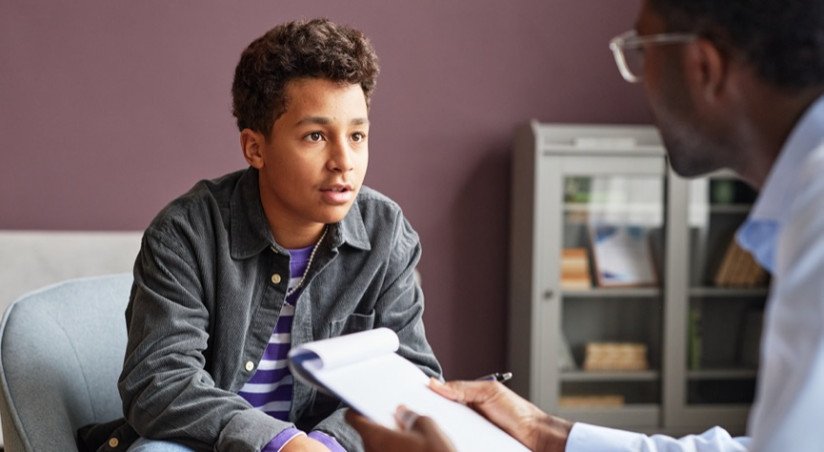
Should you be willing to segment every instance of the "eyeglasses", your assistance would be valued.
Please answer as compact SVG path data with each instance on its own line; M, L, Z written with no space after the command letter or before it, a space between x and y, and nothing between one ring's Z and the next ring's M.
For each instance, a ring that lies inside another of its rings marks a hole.
M630 30L612 39L609 44L609 47L613 53L618 68L622 76L627 82L634 83L639 82L642 78L644 63L644 48L648 45L660 45L686 43L691 42L698 38L698 35L690 33L664 33L639 36L635 30Z

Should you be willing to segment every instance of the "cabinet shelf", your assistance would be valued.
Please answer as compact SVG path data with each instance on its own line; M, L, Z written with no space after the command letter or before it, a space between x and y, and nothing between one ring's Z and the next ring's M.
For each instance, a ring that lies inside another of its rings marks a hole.
M757 369L741 368L720 368L718 369L711 369L691 370L687 372L687 378L691 380L728 380L751 379L755 379L757 376Z
M561 417L573 421L577 421L617 428L623 428L636 430L640 427L654 425L659 422L661 414L661 409L659 405L655 404L628 404L618 407L588 407L560 408L555 412Z
M611 213L617 212L626 213L642 212L643 213L659 213L663 207L659 204L641 203L620 203L598 202L581 203L571 202L564 203L564 211L570 213L606 212Z
M721 299L738 298L760 298L762 299L768 295L768 288L764 287L748 288L733 288L706 286L701 286L699 287L691 287L689 290L690 297L695 298L717 298Z
M656 298L661 296L661 289L656 287L629 287L627 288L603 288L581 289L570 289L562 290L562 296L570 298L612 299L631 298Z
M632 155L645 154L655 156L659 156L663 152L663 148L661 144L650 144L652 145L640 144L626 145L613 148L614 147L596 146L588 147L570 143L544 142L544 149L546 153L580 155L584 153L596 154L605 152L611 155Z
M710 206L710 213L717 214L724 214L739 215L748 214L753 205L747 204L714 204Z
M610 381L657 381L660 377L659 371L650 370L648 371L565 371L561 373L561 380L567 382L587 382Z

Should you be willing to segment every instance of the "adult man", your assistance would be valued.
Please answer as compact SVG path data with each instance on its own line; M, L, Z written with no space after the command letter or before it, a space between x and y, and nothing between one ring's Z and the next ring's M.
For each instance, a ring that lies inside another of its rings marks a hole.
M824 177L824 119L824 2L817 0L644 0L634 31L615 38L611 44L621 73L629 81L642 81L651 109L664 139L673 168L684 177L729 167L762 192L752 212L736 237L774 276L766 315L758 393L748 427L751 438L733 438L720 427L680 439L644 435L565 421L548 415L497 383L455 382L444 386L432 383L435 390L449 397L468 403L534 450L583 451L687 450L708 451L781 450L799 451L822 450L824 437L821 420L824 415ZM448 450L448 445L429 424L409 432L386 431L351 413L349 417L369 445L391 445L399 451L398 443L423 445L409 450ZM401 410L399 417L408 420L411 415Z
M203 181L165 208L147 228L135 266L135 280L127 313L129 339L119 386L127 422L107 443L122 450L139 434L131 450L299 451L360 450L360 438L344 421L340 402L293 380L285 363L291 345L381 326L396 330L401 342L400 352L430 375L440 375L440 368L425 338L422 320L423 298L413 274L421 253L418 237L393 201L362 185L368 163L368 106L379 68L372 46L361 32L322 19L281 24L251 43L237 64L232 92L243 154L250 167L211 181Z

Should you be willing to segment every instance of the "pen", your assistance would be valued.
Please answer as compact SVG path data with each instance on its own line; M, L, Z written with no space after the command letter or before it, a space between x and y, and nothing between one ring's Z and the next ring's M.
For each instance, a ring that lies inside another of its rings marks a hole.
M513 375L512 372L496 372L476 379L476 380L495 381L501 382L505 382L511 379Z

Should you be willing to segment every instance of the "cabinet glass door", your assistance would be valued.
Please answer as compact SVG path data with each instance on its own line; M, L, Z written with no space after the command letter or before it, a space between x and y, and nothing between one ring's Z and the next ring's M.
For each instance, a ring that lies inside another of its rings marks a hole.
M692 430L721 425L733 434L740 434L744 432L749 409L755 393L762 320L770 276L736 242L735 233L746 218L756 197L754 190L728 172L719 172L708 177L689 181L672 176L672 185L681 187L686 195L683 200L687 207L679 221L672 221L674 241L669 244L671 248L682 250L689 260L686 266L673 265L674 279L685 279L685 296L680 295L680 288L673 293L673 309L684 317L673 317L673 328L681 328L682 340L673 345L675 362L671 363L672 374L677 377L668 396L668 424Z
M748 186L730 174L721 174L702 180L691 182L690 223L689 239L693 253L690 271L689 306L687 336L687 405L751 404L754 396L761 326L768 282L768 273L758 265L752 257L738 245L734 238L736 231L745 219L757 194Z
M593 422L616 427L638 427L658 424L661 398L660 377L662 345L662 308L664 209L664 174L617 174L613 171L597 172L597 166L592 168L595 174L563 174L562 179L562 218L559 274L561 334L558 353L559 381L558 411L569 419ZM609 162L600 162L609 170Z

